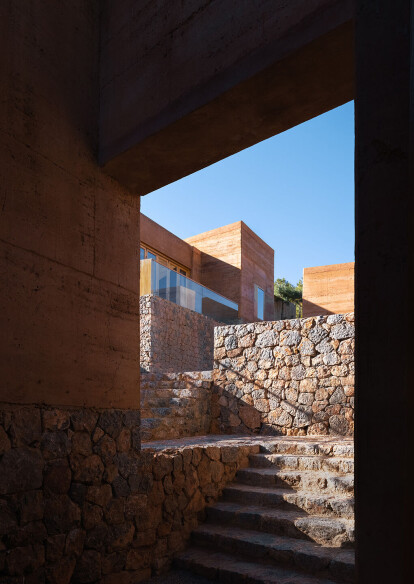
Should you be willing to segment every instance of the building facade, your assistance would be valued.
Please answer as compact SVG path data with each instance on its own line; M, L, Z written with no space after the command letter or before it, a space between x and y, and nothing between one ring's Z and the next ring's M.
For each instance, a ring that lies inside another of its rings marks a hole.
M274 296L273 292L274 274L274 250L259 237L242 221L218 228L183 240L141 213L141 244L140 255L141 261L152 260L161 267L156 268L161 272L160 279L174 279L174 290L177 286L174 271L183 284L179 293L186 293L185 305L194 310L198 291L190 282L199 284L222 298L211 296L202 299L203 306L211 311L205 313L219 320L238 320L242 322L251 322L274 319ZM150 281L145 277L145 262L142 266L141 294L147 294L152 292L146 283ZM223 310L219 305L227 299L237 306L237 313ZM194 297L192 306L188 297L192 292Z
M303 272L303 317L354 312L354 262L305 268Z

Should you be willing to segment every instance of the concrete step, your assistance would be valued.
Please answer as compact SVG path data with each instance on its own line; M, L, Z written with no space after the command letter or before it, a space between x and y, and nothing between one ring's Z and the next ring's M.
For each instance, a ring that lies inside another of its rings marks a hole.
M293 568L299 570L304 570L308 573L349 583L354 582L355 554L353 550L321 547L313 542L294 539L257 531L246 530L241 528L206 524L198 527L192 534L192 541L196 547L205 547L226 553L235 554L246 559L251 558L255 561L259 560L285 567Z
M288 510L277 508L240 504L229 502L219 502L207 508L208 523L217 523L223 525L230 525L257 531L262 531L292 538L310 540L329 547L351 547L354 542L354 521L350 519L334 517L309 515L300 509Z
M241 582L248 584L334 584L334 581L306 575L302 572L256 562L249 562L244 559L237 558L237 557L219 552L213 552L209 549L195 548L191 548L181 553L175 559L178 566L188 569L197 574L208 577L213 581L217 581L234 584Z
M268 487L288 487L310 491L336 494L340 493L347 494L353 494L354 482L354 478L352 474L340 475L322 471L288 471L283 469L273 468L252 468L248 468L240 469L237 474L237 482L249 485Z
M305 470L330 471L345 474L354 472L354 460L351 458L314 455L296 455L274 454L262 454L250 455L250 463L253 468L268 468L275 467L283 469L296 470Z
M291 489L258 487L236 483L232 483L223 489L223 500L225 501L248 504L252 504L258 506L268 506L279 507L288 509L294 507L301 509L309 514L324 515L329 515L347 518L353 518L354 514L354 501L353 497L340 496L329 494L322 494L303 491L295 491Z
M354 458L354 445L352 440L333 440L317 442L306 440L285 439L261 445L261 452L280 454L291 454L307 456L316 455Z

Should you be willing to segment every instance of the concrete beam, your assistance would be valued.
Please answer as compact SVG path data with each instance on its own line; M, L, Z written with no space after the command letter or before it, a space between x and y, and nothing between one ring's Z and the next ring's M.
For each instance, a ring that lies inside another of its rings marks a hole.
M229 0L221 2L193 1L178 9L175 2L152 3L143 4L134 0L121 3L108 1L102 21L100 160L107 172L134 192L143 195L269 137L353 99L353 2L349 0L297 0L293 2L262 0L254 3Z

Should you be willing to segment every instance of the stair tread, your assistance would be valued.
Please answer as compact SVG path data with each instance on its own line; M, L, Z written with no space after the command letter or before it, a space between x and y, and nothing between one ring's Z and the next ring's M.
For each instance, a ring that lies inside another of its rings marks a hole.
M353 473L342 473L331 470L312 470L290 469L284 469L276 467L272 468L266 467L265 468L259 467L249 467L238 470L238 474L246 473L253 474L265 475L269 476L276 475L290 475L288 476L297 475L307 476L326 477L354 477Z
M287 441L279 442L273 445L273 450L271 450L272 446L263 445L263 452L278 454L293 455L297 454L300 455L323 455L330 456L339 454L344 457L354 456L354 444L350 441L343 441L337 442L333 441L329 443L309 442L292 441Z
M279 584L334 584L333 580L323 579L317 577L309 576L295 570L254 562L249 562L221 552L214 552L197 547L186 550L177 556L178 562L185 565L194 567L198 565L208 570L208 576L220 581L220 577L228 574L237 575L241 582L245 580L252 584L254 583Z
M245 582L251 584L333 584L354 582L355 566L354 536L353 455L348 445L334 447L307 449L303 443L302 452L282 452L270 451L271 445L266 443L261 452L250 456L250 466L238 470L233 482L224 487L221 499L207 507L207 520L193 531L191 547L177 556L178 565L216 581L227 582Z
M224 513L244 514L252 514L282 519L294 522L297 519L303 519L308 520L311 522L340 523L346 525L352 525L355 520L348 518L319 515L311 515L300 509L288 510L275 507L239 504L231 502L224 502L220 501L210 506L207 510L217 510Z
M308 454L304 455L292 453L287 454L283 453L258 453L250 455L250 458L256 459L260 459L260 458L268 460L275 459L287 459L285 458L306 459L313 460L317 459L336 462L337 461L343 461L348 462L354 460L353 457L331 456L324 454Z
M312 541L301 540L273 534L261 531L250 530L232 526L225 526L214 524L202 524L194 530L193 534L209 535L217 538L220 536L252 544L259 544L266 547L286 551L293 551L308 555L317 556L332 561L339 561L351 565L355 565L355 554L354 550L322 546Z
M341 496L336 495L329 492L326 494L322 492L318 493L304 489L296 490L292 488L272 487L266 487L254 485L248 485L241 483L235 482L229 484L224 488L223 492L229 493L231 491L241 491L245 493L254 493L258 495L278 495L282 496L287 495L299 495L313 499L317 499L337 501L346 501L352 502L354 499L353 495L346 496L346 494L341 493Z

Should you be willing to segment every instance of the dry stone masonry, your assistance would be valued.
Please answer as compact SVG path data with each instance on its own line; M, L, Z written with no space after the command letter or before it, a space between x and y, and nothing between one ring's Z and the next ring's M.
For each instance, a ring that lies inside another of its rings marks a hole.
M140 451L139 412L127 410L60 409L41 407L11 407L2 411L0 418L0 581L9 584L32 584L39 583L62 584L77 583L130 584L139 582L166 568L175 552L183 549L187 538L203 516L205 506L217 499L223 487L232 479L239 468L248 464L248 455L258 451L259 446L244 440L194 440L170 446L167 442Z
M141 375L141 436L143 441L166 439L208 434L211 426L211 399L213 371L197 371L195 372L158 374L146 373Z
M220 323L208 317L153 295L142 295L140 299L140 353L141 369L145 371L155 373L211 370L213 365L214 333L214 327L219 325Z
M62 409L43 407L11 407L2 411L0 419L0 574L6 576L4 582L16 584L46 582L58 584L73 582L113 582L112 572L127 571L139 578L145 566L133 556L139 545L139 518L146 500L142 493L148 488L142 472L143 461L140 456L140 412L133 410Z
M217 576L217 560L224 562L220 578L227 573L248 578L258 566L231 566L232 559L224 555L233 548L242 554L245 547L284 560L285 536L302 542L290 541L292 562L315 562L313 574L322 574L336 582L337 569L346 576L338 581L352 581L353 554L318 551L315 545L345 546L352 545L352 467L351 454L329 435L351 436L353 430L354 360L354 314L303 319L216 327L215 332L215 370L144 375L142 388L143 436L147 439L214 433L250 433L247 437L204 436L171 441L146 443L141 450L140 412L135 410L6 406L0 414L0 574L6 584L73 583L133 584L165 570L204 517L208 505L210 524L194 532L194 544L209 548L217 540L221 551L191 550L180 558L183 565ZM301 445L293 435L276 439L265 433L292 435L318 434L318 446ZM260 531L263 524L270 526L262 540L247 530ZM224 490L224 501L215 504L226 486L238 473L237 483ZM279 501L281 506L269 515L267 506ZM227 527L214 524L226 517ZM304 546L308 537L317 543ZM287 512L296 506L295 517Z
M354 313L349 314L219 327L215 328L214 371L214 391L212 407L212 432L239 432L243 431L292 435L319 434L352 435L354 423Z

